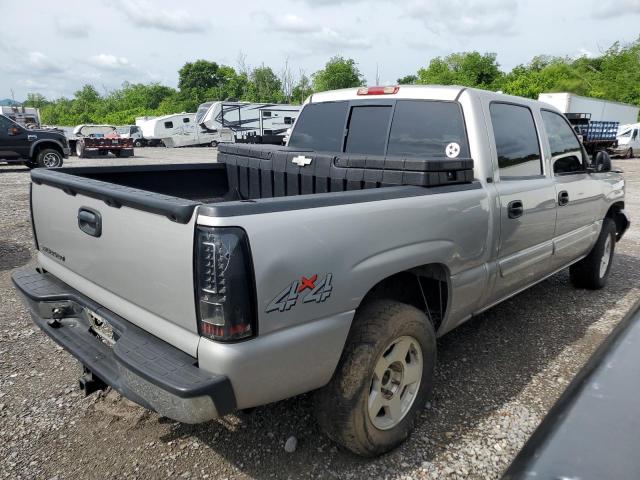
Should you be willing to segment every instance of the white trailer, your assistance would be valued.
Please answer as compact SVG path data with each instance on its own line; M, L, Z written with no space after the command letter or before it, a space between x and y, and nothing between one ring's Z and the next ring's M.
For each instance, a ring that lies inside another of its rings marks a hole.
M287 129L291 128L299 113L301 107L295 105L237 102L225 102L220 101L201 104L196 115L196 123L206 131L220 136L217 142L241 141L253 137L265 138L279 143L286 134Z
M140 117L136 117L135 120L135 125L138 126L142 126L142 124L150 120L152 120L158 118L158 116L142 116Z
M216 145L218 142L218 136L205 131L197 126L195 121L196 113L182 113L163 116L140 122L138 125L142 131L143 138L150 144L160 143L169 148L190 146L209 145Z
M142 131L143 137L147 142L151 146L157 145L167 139L182 135L194 125L195 113L183 113L177 114L172 114L159 117L153 117L145 121L140 118L136 119L136 125L140 127Z
M540 93L538 100L545 102L557 108L564 113L589 113L591 121L600 121L617 122L620 124L631 124L637 122L640 108L636 106L619 102L605 100L594 98L580 96L570 93Z

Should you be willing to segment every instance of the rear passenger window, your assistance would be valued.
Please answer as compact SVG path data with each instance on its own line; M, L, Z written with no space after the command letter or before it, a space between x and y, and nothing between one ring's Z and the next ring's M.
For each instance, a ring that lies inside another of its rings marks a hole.
M531 111L527 107L509 104L493 103L489 106L495 138L500 176L501 179L539 176L543 174L541 156L537 133Z
M173 128L173 122L169 121L165 122L164 123L164 127L167 128Z
M457 144L460 149L454 157L469 158L470 156L463 118L459 104L450 102L398 100L396 107L389 139L388 154L402 156L438 158L447 157L446 150L447 146L453 143Z
M342 146L344 138L344 124L348 106L348 102L327 102L323 103L307 104L303 109L293 130L289 143L290 147L315 150L320 151L342 151Z
M554 173L559 174L582 172L585 170L583 162L582 148L572 128L562 116L554 112L542 110L541 114L543 120L543 124L548 137L551 150L553 169Z
M183 118L183 123L190 123L190 118L186 117Z
M348 128L348 136L345 151L349 153L354 153L380 155L384 155L390 117L392 110L392 106L359 106L352 108Z

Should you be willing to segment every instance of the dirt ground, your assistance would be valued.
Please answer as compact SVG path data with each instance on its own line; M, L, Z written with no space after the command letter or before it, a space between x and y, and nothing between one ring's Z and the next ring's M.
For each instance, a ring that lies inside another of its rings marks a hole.
M313 418L311 395L305 395L200 425L185 425L160 417L106 391L85 398L76 387L81 370L77 362L36 328L11 285L11 270L33 261L35 253L30 224L28 191L29 171L21 166L0 165L0 479L133 478L349 478L498 478L585 361L640 296L640 179L640 159L614 161L615 166L625 171L627 183L627 209L635 223L617 248L614 266L607 288L596 292L573 289L566 270L477 317L439 340L439 362L434 397L423 412L418 425L406 444L376 460L362 460L332 444L318 429ZM85 160L72 159L68 165L213 161L215 149L138 149L133 159ZM291 454L283 446L291 435L298 439L297 449Z

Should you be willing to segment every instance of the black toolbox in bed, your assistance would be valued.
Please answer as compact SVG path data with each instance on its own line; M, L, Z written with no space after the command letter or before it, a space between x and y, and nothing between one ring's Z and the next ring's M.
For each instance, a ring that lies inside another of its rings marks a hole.
M218 145L218 163L225 163L230 190L234 190L244 199L254 199L373 188L388 186L409 185L429 187L473 182L473 159L425 159L342 153L307 151L274 145L234 144Z

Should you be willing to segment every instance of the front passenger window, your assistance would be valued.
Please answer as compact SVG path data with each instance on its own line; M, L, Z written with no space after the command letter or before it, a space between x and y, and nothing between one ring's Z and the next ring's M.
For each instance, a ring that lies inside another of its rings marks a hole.
M566 120L559 114L546 110L542 110L541 113L545 130L548 138L551 149L553 170L555 174L567 174L584 172L585 170L581 144L576 137L573 130Z

